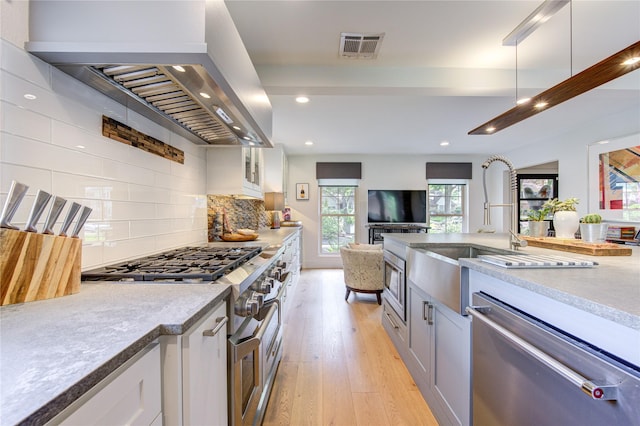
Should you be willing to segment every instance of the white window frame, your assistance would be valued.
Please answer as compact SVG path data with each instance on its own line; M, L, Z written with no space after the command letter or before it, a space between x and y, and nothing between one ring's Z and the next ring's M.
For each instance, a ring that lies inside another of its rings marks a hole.
M461 232L464 233L468 232L469 226L469 208L468 210L469 202L469 187L470 181L465 179L441 179L435 180L428 180L427 185L427 225L431 227L431 211L429 202L430 198L430 185L462 185L462 214L448 215L433 215L437 217L456 217L458 216L462 218L462 228ZM430 228L429 232L432 232Z
M319 218L318 229L319 233L318 252L320 256L340 256L339 247L342 245L346 245L347 242L356 242L357 222L358 205L357 200L357 186L345 185L326 185L324 186L319 186L318 197L318 212ZM338 248L335 252L323 252L323 217L353 217L353 230L352 239L348 239L344 244L340 243L340 238L338 238L339 243ZM329 188L345 187L352 188L354 193L353 196L353 214L323 214L323 196L324 188Z

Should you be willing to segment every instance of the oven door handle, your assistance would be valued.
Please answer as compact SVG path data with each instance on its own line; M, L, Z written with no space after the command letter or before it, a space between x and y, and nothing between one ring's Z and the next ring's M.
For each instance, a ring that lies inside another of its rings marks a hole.
M542 364L551 369L583 391L592 398L596 400L616 400L618 395L617 389L618 385L602 384L597 384L581 375L549 355L498 324L490 319L481 312L489 310L486 306L469 306L464 310L475 319L480 321L510 341L519 348L542 363Z
M274 304L270 308L255 336L248 339L237 344L232 344L233 352L233 357L234 363L240 362L246 355L258 348L267 329L267 326L272 320L276 310L279 310L279 305Z

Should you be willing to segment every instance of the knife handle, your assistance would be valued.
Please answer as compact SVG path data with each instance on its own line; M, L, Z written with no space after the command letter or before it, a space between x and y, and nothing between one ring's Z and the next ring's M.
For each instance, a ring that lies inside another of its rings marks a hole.
M37 232L35 225L38 221L44 211L46 205L51 197L51 194L41 190L38 190L35 201L29 214L27 223L25 227L25 231L30 232Z
M73 238L78 238L80 231L81 230L92 211L92 209L86 206L84 206L81 212L75 227L71 236Z
M10 187L4 207L0 216L0 227L17 230L20 229L10 223L13 216L17 210L29 187L26 185L13 180Z
M73 202L69 209L68 213L63 222L59 235L62 236L67 236L66 232L67 232L75 216L80 208L80 204Z
M61 213L63 208L66 203L66 199L57 196L53 196L52 204L46 219L43 234L54 234L53 229L52 229Z

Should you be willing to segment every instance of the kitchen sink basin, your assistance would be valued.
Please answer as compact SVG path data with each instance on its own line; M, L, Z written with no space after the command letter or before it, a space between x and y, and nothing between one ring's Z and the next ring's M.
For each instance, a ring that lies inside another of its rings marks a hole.
M492 255L519 254L518 252L488 247L480 247L473 245L465 245L445 246L440 245L418 249L409 249L407 257L408 272L407 276L409 281L437 300L461 315L466 315L464 310L467 304L468 294L468 289L463 289L467 284L461 282L459 260L463 258L476 258L481 255Z
M466 246L453 246L433 247L425 249L424 250L455 260L462 258L476 258L480 255L494 255L499 254L504 255L508 254L510 255L519 253L513 251L489 248L480 248L476 246L464 245Z

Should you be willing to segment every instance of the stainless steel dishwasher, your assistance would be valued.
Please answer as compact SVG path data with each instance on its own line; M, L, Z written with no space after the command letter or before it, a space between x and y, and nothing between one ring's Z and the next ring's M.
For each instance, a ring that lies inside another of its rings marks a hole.
M472 316L472 352L473 422L474 426L499 425L640 425L640 367L626 363L531 316L484 293L473 294L473 306L467 308L467 312Z

